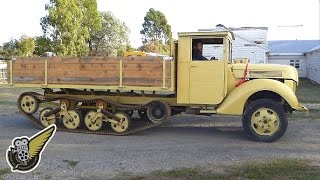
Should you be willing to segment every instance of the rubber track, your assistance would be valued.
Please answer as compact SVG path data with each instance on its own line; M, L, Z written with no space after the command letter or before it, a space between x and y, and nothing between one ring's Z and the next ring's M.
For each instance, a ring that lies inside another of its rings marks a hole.
M53 101L61 99L67 99L72 101L83 102L94 102L97 100L102 100L109 104L113 105L117 107L117 111L123 111L138 110L147 108L153 101L143 105L139 105L135 106L131 105L126 105L115 102L106 98L90 98L92 99L84 98L77 98L66 95L62 95L58 98L48 98L38 93L34 92L25 92L20 95L18 99L18 108L21 113L32 123L37 127L41 129L45 128L41 123L39 119L32 114L28 114L23 111L20 105L22 100L23 96L28 95L35 97L40 103ZM92 134L105 135L114 135L118 136L127 135L131 134L158 126L169 120L167 118L160 123L154 123L148 120L148 121L139 122L131 120L131 127L126 131L122 133L118 133L112 130L109 124L109 128L102 128L98 131L91 131L81 126L74 130L67 129L61 123L57 123L57 131L76 133ZM165 102L161 101L166 106L167 112L167 116L171 116L171 109L169 105ZM38 113L33 113L36 114Z

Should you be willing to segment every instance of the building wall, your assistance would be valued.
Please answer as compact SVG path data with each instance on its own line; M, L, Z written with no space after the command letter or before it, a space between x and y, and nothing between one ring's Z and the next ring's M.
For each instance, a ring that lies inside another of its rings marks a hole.
M288 65L297 64L297 62L296 60L299 60L299 67L296 67L298 71L299 77L307 77L307 61L306 56L302 55L291 56L287 55L269 55L268 58L267 63L270 64L277 64ZM295 60L295 61L293 64L292 61L289 60Z
M199 29L199 31L215 31L228 30L232 31L235 35L235 40L233 41L232 54L232 59L238 59L249 58L251 63L266 63L266 52L268 51L267 46L267 38L268 28L266 27L246 27L234 28L230 27L230 28L221 27L217 26L216 28L212 29ZM205 55L209 56L212 53L216 53L214 52L210 52L204 51ZM220 51L217 47L215 51Z
M257 28L251 27L253 28L238 28L232 29L235 35L235 40L233 43L233 59L245 58L249 58L251 63L259 64L260 63L266 63L267 32L268 32L267 28Z
M307 77L313 81L314 81L320 84L320 50L306 53L307 64L306 67L307 73Z

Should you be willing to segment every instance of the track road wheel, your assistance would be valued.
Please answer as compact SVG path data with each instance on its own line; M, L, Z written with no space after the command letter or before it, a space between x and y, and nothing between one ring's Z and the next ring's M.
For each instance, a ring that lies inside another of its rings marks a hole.
M46 113L51 111L54 109L52 108L45 108L40 111L39 119L41 123L44 127L47 127L52 124L56 124L56 119L55 114L51 114L50 116L46 117L43 115L46 114Z
M268 142L272 142L277 140L283 136L286 131L288 123L287 117L285 112L282 106L276 102L271 100L265 99L260 99L262 100L257 100L250 104L245 111L242 118L242 122L244 130L247 135L251 140L255 141Z
M68 110L66 115L61 116L62 121L64 126L68 129L74 130L75 129L79 127L81 120L81 116L79 111L75 110Z
M96 117L98 113L94 111L89 111L86 115L84 121L87 128L92 131L96 131L100 130L103 124L102 118L100 117Z
M122 120L116 124L112 123L109 124L111 124L111 128L116 132L118 133L122 133L126 132L129 128L131 123L131 119L130 118L127 114L122 112L119 112L114 115L118 117Z
M171 111L170 107L167 103L160 101L154 101L149 104L149 106L146 111L147 116L151 122L158 124L163 122L169 115L170 117Z
M31 95L26 94L22 94L22 96L21 94L18 101L19 103L20 108L21 106L22 111L23 111L28 114L32 114L36 112L38 110L39 106L39 102L37 98Z

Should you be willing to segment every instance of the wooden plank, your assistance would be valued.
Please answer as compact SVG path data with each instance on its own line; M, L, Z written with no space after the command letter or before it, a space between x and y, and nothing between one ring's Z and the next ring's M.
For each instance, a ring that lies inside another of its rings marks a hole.
M14 76L36 76L34 75L39 76L44 76L44 72L46 71L42 70L14 70L13 73Z
M153 87L151 86L157 87L161 87L162 85L162 79L155 79L143 78L145 79L139 78L123 78L123 85L126 86L146 86Z
M42 64L29 64L25 63L23 64L14 64L13 67L14 71L19 70L29 71L32 70L39 70L39 69L43 70L45 69L44 66L46 65Z
M79 71L82 70L93 70L97 71L102 70L116 70L118 68L118 64L107 64L97 63L89 64L91 63L85 64L81 64L63 63L50 63L48 66L49 71L51 69L55 70L56 69L64 69L68 70L72 68Z
M88 84L93 85L93 84L106 85L118 85L119 83L119 78L111 77L113 78L105 78L107 77L99 78L79 77L67 78L65 77L51 77L47 79L49 83L57 84L55 83L64 84L69 84L84 85Z
M138 72L132 71L126 71L124 72L123 73L123 77L141 78L145 78L147 77L152 79L155 78L161 78L162 80L163 76L162 72L151 72L153 71L144 72L136 71ZM166 73L166 76L170 76L170 73Z
M120 74L116 71L82 71L75 71L57 70L48 70L48 77L87 77L91 78L102 77L116 77Z
M14 63L12 64L26 64L24 63L29 64L29 63L36 64L44 64L44 59L34 58L22 58L24 59L19 58L16 60L11 61Z
M27 83L42 84L44 83L44 77L38 76L14 76L13 78L13 82L16 83Z

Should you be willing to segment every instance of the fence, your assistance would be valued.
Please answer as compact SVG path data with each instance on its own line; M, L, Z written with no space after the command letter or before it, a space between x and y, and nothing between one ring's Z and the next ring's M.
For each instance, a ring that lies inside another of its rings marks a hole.
M0 68L0 83L7 83L7 68Z

